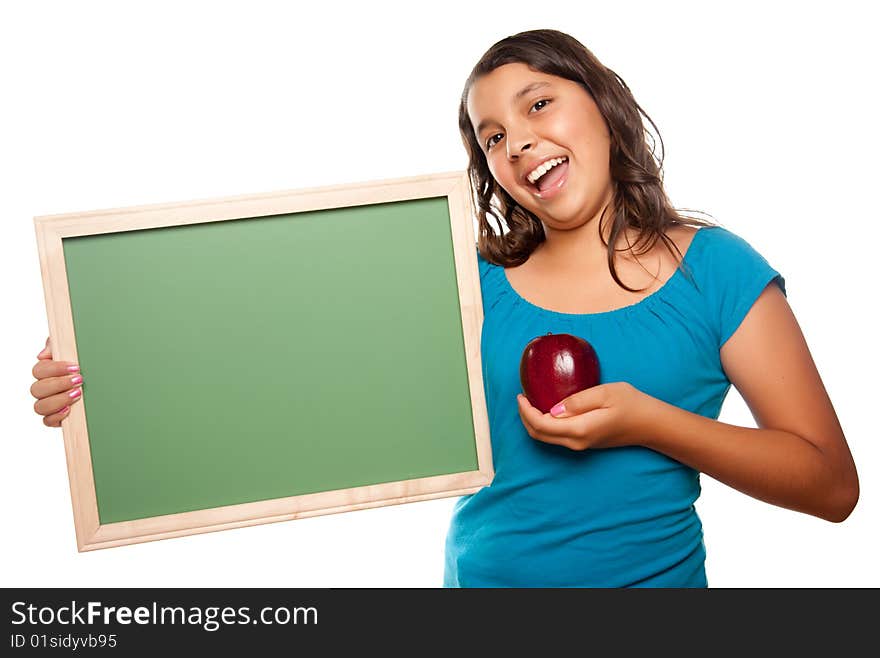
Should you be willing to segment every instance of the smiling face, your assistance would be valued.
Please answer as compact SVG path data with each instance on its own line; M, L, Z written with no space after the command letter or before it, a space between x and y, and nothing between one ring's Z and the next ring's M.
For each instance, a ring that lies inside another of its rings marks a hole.
M610 135L604 119L589 93L577 82L533 70L525 63L509 63L501 66L477 79L469 91L467 102L468 115L492 176L515 201L541 219L546 229L571 229L583 225L599 215L611 198L613 190L609 167ZM541 162L552 157L568 158L566 163L551 170L547 177L563 176L543 192L525 178Z

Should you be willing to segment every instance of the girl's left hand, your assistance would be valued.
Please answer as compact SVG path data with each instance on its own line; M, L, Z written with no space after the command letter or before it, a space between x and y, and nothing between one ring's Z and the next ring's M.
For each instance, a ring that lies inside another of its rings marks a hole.
M584 450L590 448L610 448L636 444L650 425L651 403L654 399L626 382L616 382L595 386L575 393L560 402L565 411L557 414L549 413L545 414L531 405L524 394L517 395L520 415L529 435L538 440L564 446L574 450ZM558 410L559 404L553 410Z

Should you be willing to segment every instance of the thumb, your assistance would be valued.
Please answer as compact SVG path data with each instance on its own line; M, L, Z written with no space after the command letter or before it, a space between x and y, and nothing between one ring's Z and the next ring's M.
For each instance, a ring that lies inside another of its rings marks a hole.
M603 385L596 385L573 394L565 398L554 406L550 411L551 415L558 418L564 418L588 412L602 407L604 403L604 390Z
M50 343L50 338L47 339L44 349L38 354L37 359L47 359L52 358L52 355Z

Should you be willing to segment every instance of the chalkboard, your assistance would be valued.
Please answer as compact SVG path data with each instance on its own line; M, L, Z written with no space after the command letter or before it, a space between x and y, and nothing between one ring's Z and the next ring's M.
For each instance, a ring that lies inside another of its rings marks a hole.
M471 493L491 482L493 472L479 351L482 310L472 222L473 212L466 173L451 173L247 196L34 217L55 359L80 363L84 395L62 424L79 551L311 516Z

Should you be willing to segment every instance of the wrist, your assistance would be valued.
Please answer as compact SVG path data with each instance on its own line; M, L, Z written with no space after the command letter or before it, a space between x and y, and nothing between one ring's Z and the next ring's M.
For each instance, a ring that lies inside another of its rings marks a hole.
M634 388L637 398L632 408L630 437L633 444L649 448L656 449L658 433L661 429L664 415L667 411L667 405L660 400Z

